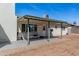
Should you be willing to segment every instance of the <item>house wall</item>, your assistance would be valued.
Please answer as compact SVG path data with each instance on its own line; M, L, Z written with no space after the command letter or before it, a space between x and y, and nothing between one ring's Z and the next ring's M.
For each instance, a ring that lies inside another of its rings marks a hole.
M67 30L68 34L71 34L72 32L71 33L72 27L70 26L66 28L68 29Z
M55 24L57 23L52 23L51 21L50 25L50 29L54 29L53 30L51 33L52 36L60 36L61 32L61 30L60 25ZM54 27L57 26L57 28Z
M39 36L48 36L48 22L35 20L30 20L30 22L29 20L30 24L37 24L37 31ZM61 36L61 24L60 23L50 22L50 29L54 29L53 30L50 34L52 35L50 36ZM62 35L66 35L67 33L71 33L71 27L67 27L69 26L65 27L66 28L62 30ZM26 20L20 23L23 24L21 23L26 24L27 24L27 20L23 19ZM43 26L45 26L45 30L43 30ZM35 34L33 31L32 34ZM54 27L57 26L57 28ZM25 21L26 21L26 22L25 23Z
M42 24L40 21L41 25L39 23L38 25L38 29L37 29L39 37L40 36L47 36L48 35L47 28L47 22L43 22ZM45 25L45 30L43 30L43 28Z
M61 24L59 23L52 23L51 21L50 28L50 29L54 29L53 30L51 34L53 36L61 36ZM66 28L62 30L62 35L66 35L68 32L68 27L66 27ZM54 27L57 26L57 28Z
M68 27L66 28L62 31L62 35L66 35L68 32Z
M17 22L17 19L15 15L15 4L12 3L0 3L0 24L3 29L3 30L5 32L5 34L2 32L2 29L0 30L0 40L2 39L3 41L5 38L7 40L9 39L12 42L12 41L16 41L16 36L18 36L16 35L17 33L16 32L17 32L17 23L16 23ZM9 38L6 38L5 35ZM2 32L2 33L1 32Z
M52 35L55 36L61 36L61 28L60 27L56 28L55 27L51 27L52 30L53 28ZM64 28L66 29L62 30L62 35L66 35L68 32L68 28Z

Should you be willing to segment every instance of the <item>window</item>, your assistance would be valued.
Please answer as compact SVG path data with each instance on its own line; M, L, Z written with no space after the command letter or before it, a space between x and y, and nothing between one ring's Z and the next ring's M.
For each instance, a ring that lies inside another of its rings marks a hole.
M29 32L36 32L37 30L37 25L33 24L29 24Z
M55 25L56 30L57 29L57 25Z
M29 32L36 32L37 30L37 25L33 24L29 24ZM28 28L28 24L22 24L22 32L27 32Z
M25 32L25 24L22 24L22 32Z
M34 26L34 31L37 31L37 25Z
M43 26L43 30L45 30L45 26Z

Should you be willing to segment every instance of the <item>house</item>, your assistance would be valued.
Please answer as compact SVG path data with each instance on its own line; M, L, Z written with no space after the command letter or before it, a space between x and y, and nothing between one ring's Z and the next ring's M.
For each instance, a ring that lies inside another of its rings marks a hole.
M17 36L19 40L20 39L24 39L28 40L29 43L29 39L32 38L44 38L45 37L49 39L52 37L60 36L61 38L63 35L67 35L73 33L79 33L78 29L79 31L79 26L73 26L70 24L64 21L54 20L56 19L50 19L48 15L45 15L45 17L39 17L35 16L27 15L21 17L17 17L15 14L15 4L13 3L1 3L0 6L0 43L6 42L10 42L17 41Z
M54 20L55 19L50 19L48 15L45 15L45 17L40 17L28 15L24 15L26 16L18 17L17 16L18 21L17 19L17 31L18 39L25 39L29 40L29 38L36 38L43 37L41 38L47 37L49 39L52 37L61 36L62 38L63 35L67 35L71 33L71 25L64 21Z

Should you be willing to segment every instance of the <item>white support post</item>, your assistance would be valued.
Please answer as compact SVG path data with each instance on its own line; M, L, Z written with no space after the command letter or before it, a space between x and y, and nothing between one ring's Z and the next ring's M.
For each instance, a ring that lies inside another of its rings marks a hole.
M48 40L50 40L50 28L48 28Z
M62 38L62 22L61 24L61 40Z
M30 44L29 35L29 18L28 21L28 27L27 36L28 44Z
M48 22L48 41L50 41L50 22Z

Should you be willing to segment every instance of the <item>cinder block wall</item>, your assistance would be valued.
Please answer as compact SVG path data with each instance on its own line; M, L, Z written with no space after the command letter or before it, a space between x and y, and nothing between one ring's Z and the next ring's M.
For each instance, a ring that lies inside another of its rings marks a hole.
M6 40L10 40L12 43L12 41L16 41L17 40L16 35L16 33L17 29L16 31L17 27L17 19L15 15L15 4L11 3L0 3L0 38L1 42L3 39L3 41ZM1 28L2 28L2 29L1 30Z
M72 25L71 33L74 33L79 34L79 27L73 26Z

